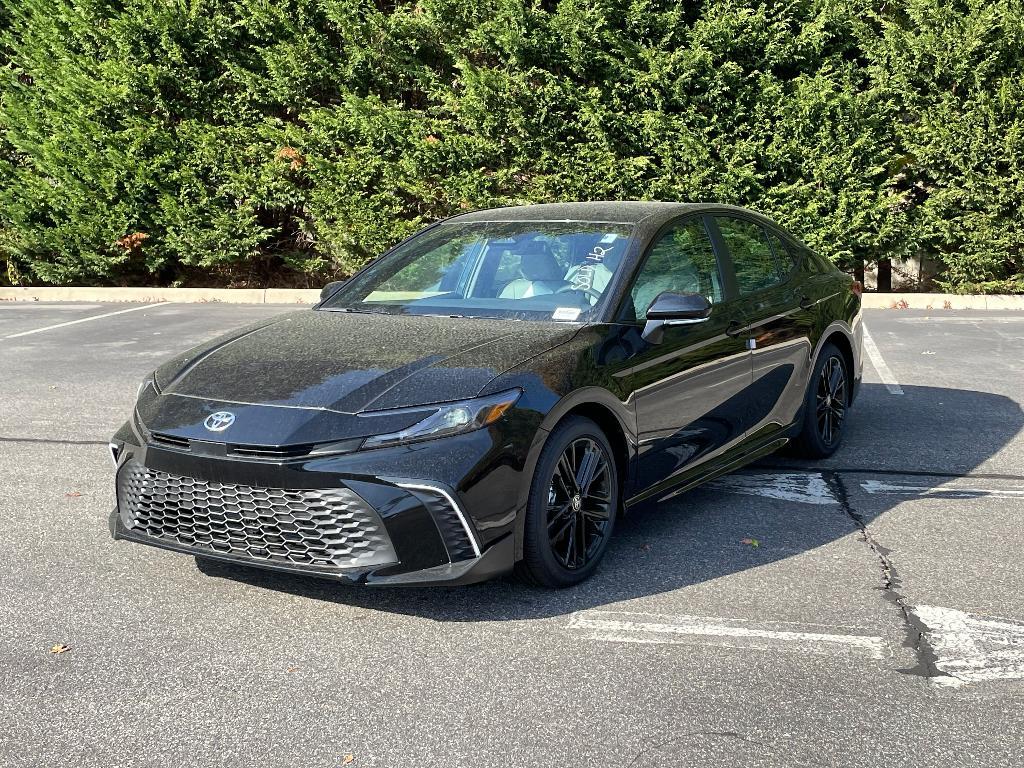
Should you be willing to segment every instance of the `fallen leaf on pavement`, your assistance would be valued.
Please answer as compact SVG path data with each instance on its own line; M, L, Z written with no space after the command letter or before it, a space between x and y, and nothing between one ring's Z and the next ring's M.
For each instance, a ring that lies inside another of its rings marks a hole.
M741 540L742 544L748 545L754 548L759 548L760 544L759 540L750 538L745 538Z
M67 497L80 497L82 496L81 492L77 491L66 492L65 495Z
M352 764L355 760L354 754L348 754L343 757L342 764L347 765Z
M58 643L54 645L50 648L50 654L61 654L71 650L71 647L67 645Z

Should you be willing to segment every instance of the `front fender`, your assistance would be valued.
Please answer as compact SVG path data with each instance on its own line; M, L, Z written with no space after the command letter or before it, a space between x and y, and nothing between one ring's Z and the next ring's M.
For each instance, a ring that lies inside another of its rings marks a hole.
M573 339L540 355L493 379L481 394L519 387L525 392L517 407L530 409L540 414L540 421L528 451L523 470L525 481L519 490L516 509L525 510L539 458L551 432L564 418L573 413L580 413L596 420L607 430L617 428L625 445L626 465L623 480L623 493L627 492L634 473L637 439L636 415L632 395L621 387L628 378L614 375L629 368L629 348L622 337L630 333L631 328L613 325L595 325L583 328ZM517 516L515 545L516 559L521 558L525 514Z

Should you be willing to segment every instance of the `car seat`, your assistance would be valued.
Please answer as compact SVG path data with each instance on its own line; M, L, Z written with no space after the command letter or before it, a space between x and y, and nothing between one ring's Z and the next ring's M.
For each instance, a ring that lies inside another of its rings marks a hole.
M554 293L566 284L561 278L562 271L546 243L534 241L517 248L521 259L519 270L522 277L511 281L501 291L499 298L523 298Z

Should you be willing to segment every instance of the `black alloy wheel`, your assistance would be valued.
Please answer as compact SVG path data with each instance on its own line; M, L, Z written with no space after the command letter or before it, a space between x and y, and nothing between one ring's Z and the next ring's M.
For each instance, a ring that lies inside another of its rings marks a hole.
M792 452L803 458L818 459L830 456L837 450L841 442L847 422L846 415L849 404L850 384L846 361L839 349L829 342L820 351L807 387L804 406L804 416L800 431L792 441Z
M556 465L548 491L547 527L551 549L559 563L568 569L573 570L584 567L600 549L609 527L612 514L612 494L609 486L611 461L593 438L581 437L570 443L562 453Z
M532 484L525 525L523 545L523 559L517 566L517 574L528 583L546 586L568 586L584 580L596 569L607 548L613 528L619 498L618 473L611 447L605 435L595 423L582 417L570 417L553 430L539 459Z
M846 375L843 362L837 354L828 358L818 377L815 411L818 433L824 443L829 445L838 440L842 433L842 427L846 412L847 398Z

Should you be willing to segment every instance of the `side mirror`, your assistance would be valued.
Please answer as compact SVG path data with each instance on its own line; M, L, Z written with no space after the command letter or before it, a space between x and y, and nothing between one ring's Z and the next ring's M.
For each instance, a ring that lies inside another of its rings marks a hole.
M341 280L343 281L334 281L327 284L321 289L320 296L320 301L323 301L336 291L340 287L347 281Z
M646 315L646 324L641 335L648 342L654 344L662 343L665 326L694 324L707 321L712 311L712 306L705 296L691 293L683 294L664 292L657 296L648 309Z

